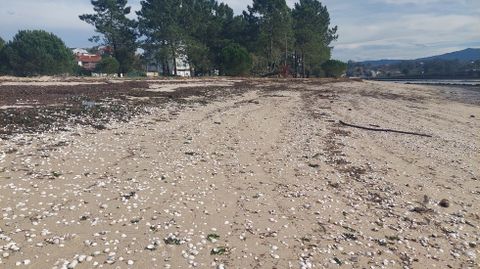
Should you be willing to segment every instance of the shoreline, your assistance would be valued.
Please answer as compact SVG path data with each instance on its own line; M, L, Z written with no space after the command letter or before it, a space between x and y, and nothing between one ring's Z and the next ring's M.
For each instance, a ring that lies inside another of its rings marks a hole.
M385 82L389 82L405 84L424 85L429 85L450 86L463 86L480 87L480 79L477 78L473 79L434 79L436 78L428 79L424 79L418 78L420 79L366 79L368 80Z

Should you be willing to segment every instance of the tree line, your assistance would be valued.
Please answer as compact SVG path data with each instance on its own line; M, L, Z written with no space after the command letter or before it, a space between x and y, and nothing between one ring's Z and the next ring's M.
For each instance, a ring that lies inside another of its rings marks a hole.
M350 62L348 66L347 75L352 76L361 77L392 78L409 78L413 79L430 78L480 78L480 60L473 61L469 60L452 60L434 59L432 60L406 60L391 64L375 66L367 64Z
M175 61L184 54L196 76L218 74L233 76L248 75L265 76L282 74L303 77L339 76L345 70L345 64L331 60L332 42L338 38L336 26L332 28L327 7L317 0L301 0L290 9L284 0L255 0L241 15L235 15L232 9L227 4L212 0L141 0L141 8L136 14L137 19L132 19L132 11L126 0L90 0L95 12L91 13L78 16L81 20L94 26L97 34L89 40L112 48L113 67L118 63L118 72L127 73L135 69L137 58L135 54L140 47L143 51L142 60L146 63L152 62L159 63L164 74L177 74ZM12 50L22 37L33 32L25 31L16 36L3 47L0 58L11 69L17 68L14 63L19 61ZM34 33L52 41L48 33ZM24 75L29 72L17 72ZM50 58L45 64L50 65ZM49 70L54 73L59 70Z

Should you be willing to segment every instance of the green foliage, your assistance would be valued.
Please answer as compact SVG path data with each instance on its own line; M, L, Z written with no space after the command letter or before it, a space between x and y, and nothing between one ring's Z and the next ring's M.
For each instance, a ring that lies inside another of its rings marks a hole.
M137 13L139 22L139 31L144 38L142 47L145 51L145 57L148 61L162 64L165 74L176 73L171 63L181 55L186 55L189 63L197 75L211 74L213 70L218 70L222 73L235 74L244 74L249 71L255 74L274 74L284 69L284 65L294 65L297 74L322 76L321 64L331 58L331 42L337 39L336 27L330 28L330 17L327 9L317 0L301 0L292 11L287 5L285 0L255 0L241 16L235 16L233 11L228 5L212 0L141 0L142 9ZM237 71L232 66L232 61L240 61ZM236 44L243 48L233 47L229 44Z
M266 71L271 72L275 70L278 70L282 62L286 62L288 55L288 47L292 47L292 39L293 35L292 30L292 24L291 11L284 0L254 0L252 6L247 7L249 13L244 15L248 16L253 29L258 35L255 42L255 52L266 60Z
M237 44L230 44L222 50L222 56L223 70L226 75L231 76L236 76L247 75L251 69L252 63L252 59L248 51L244 48Z
M137 12L139 23L139 31L146 39L144 42L144 48L148 57L162 63L167 68L169 61L174 59L177 55L179 47L185 36L185 29L182 29L180 25L181 21L181 7L180 2L173 0L146 0L141 2L142 7L140 11ZM170 73L170 69L166 72Z
M118 61L115 58L106 56L108 57L103 57L101 61L97 66L96 69L97 72L107 74L115 74L119 71L120 65Z
M2 50L5 44L5 42L0 36L0 52Z
M187 34L189 37L186 42L187 54L191 64L199 74L211 74L210 70L221 69L221 56L222 50L227 44L231 42L228 35L229 26L234 19L233 10L227 5L222 3L220 4L216 1L210 1L203 0L199 1L188 1L190 8L187 8L187 23L183 26L188 29Z
M74 62L74 58L69 48L67 48L62 40L53 34L39 30L32 31L20 31L14 36L13 40L7 43L3 49L0 57L6 66L6 71L10 74L21 76L50 75L55 75L69 73L73 72Z
M340 77L346 72L347 68L347 64L343 62L336 60L329 60L322 64L322 68L325 73L326 77L333 77L337 78Z
M181 2L174 0L147 0L142 2L142 9L138 12L140 32L146 37L143 48L150 59L165 64L171 62L181 54L186 54L191 67L195 69L197 74L209 74L212 70L221 68L221 52L224 46L229 43L233 35L239 31L239 20L234 18L233 11L228 5L212 0L185 0ZM171 70L174 74L177 70Z
M73 69L73 70L72 74L76 76L91 76L92 74L93 73L89 70L87 70L82 67L78 65L75 65Z
M307 77L308 75L321 76L321 70L320 65L331 57L331 42L337 39L337 27L330 28L330 17L326 7L316 0L302 0L296 4L292 13L294 24L295 47L297 51L296 73L301 73L303 77Z
M95 13L93 14L85 14L78 17L87 23L92 25L96 28L96 32L101 34L101 36L95 36L91 38L91 41L100 42L107 46L110 46L113 50L113 56L120 64L119 72L123 73L127 73L130 71L135 60L135 52L137 48L136 40L138 36L137 29L137 22L126 17L131 11L131 7L127 7L127 0L91 0Z
M146 72L142 71L135 70L130 72L125 75L130 78L142 78L147 77L147 76Z
M186 47L186 52L188 56L188 59L190 63L195 69L198 74L204 75L209 73L209 71L213 69L212 61L213 57L209 48L207 45L199 41L194 40L190 40Z

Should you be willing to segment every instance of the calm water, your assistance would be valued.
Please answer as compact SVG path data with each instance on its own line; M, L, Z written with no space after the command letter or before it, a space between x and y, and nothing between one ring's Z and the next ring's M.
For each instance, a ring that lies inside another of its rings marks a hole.
M427 85L455 85L474 86L480 86L480 79L426 79L418 79L412 80L406 79L402 79L394 80L396 79L393 79L389 80L383 80L381 81L386 81L405 84L420 84Z

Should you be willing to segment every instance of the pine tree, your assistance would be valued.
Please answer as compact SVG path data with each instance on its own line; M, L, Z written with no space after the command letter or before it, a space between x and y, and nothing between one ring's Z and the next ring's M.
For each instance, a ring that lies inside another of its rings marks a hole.
M176 0L145 0L141 2L142 9L137 14L138 16L140 33L146 38L144 42L144 47L152 57L161 62L164 68L168 69L170 60L174 62L173 66L174 70L164 70L164 74L173 71L174 75L177 75L176 65L175 60L186 34L186 30L181 27L181 23L183 19L182 14L183 2Z
M247 19L255 25L251 26L253 31L257 30L258 34L257 41L255 46L257 53L265 58L268 72L278 71L281 64L287 62L288 55L288 51L292 43L292 28L291 11L284 0L254 0L252 6L248 6L248 13L244 13Z
M330 59L332 47L330 46L331 42L337 39L337 27L330 28L330 17L327 8L320 2L316 0L301 0L295 6L292 12L294 34L295 38L296 58L295 64L296 74L301 73L304 78L310 74L319 76L322 72L321 67L322 63Z
M3 48L0 59L3 63L3 71L13 75L22 76L55 75L71 73L75 63L71 50L67 48L63 41L58 37L53 34L40 30L32 31L19 31L7 45Z
M220 69L222 65L221 61L222 49L232 42L229 35L230 28L234 23L234 14L232 9L227 5L222 3L220 4L215 0L145 0L141 2L143 8L138 12L139 20L140 32L145 36L144 47L152 57L168 66L166 63L172 62L181 54L185 54L192 68L195 69L195 73L200 75L209 74L216 69ZM172 73L176 74L175 69Z
M91 38L91 41L104 43L103 45L111 47L113 56L120 64L119 73L126 73L131 70L135 58L135 54L137 47L136 41L138 36L137 31L137 22L127 17L127 16L131 11L131 7L127 7L127 0L91 0L95 13L93 14L86 14L79 16L80 19L95 27L97 33L101 34L101 36L95 36Z
M227 46L233 42L228 35L229 28L234 18L233 10L227 5L223 3L219 4L216 0L188 0L186 15L187 19L184 28L189 30L186 40L187 48L187 53L192 64L199 73L204 74L210 74L212 70L220 70L222 67L222 50Z

